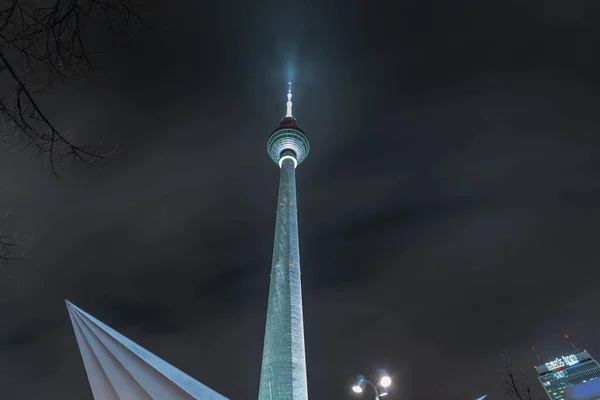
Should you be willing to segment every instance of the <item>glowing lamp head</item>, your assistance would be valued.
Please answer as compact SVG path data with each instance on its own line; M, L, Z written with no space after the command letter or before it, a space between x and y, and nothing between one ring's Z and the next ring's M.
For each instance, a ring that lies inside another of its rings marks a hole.
M376 371L379 379L379 383L382 387L386 388L391 385L391 379L388 373L384 369L380 369Z
M354 385L352 386L352 390L356 393L361 393L365 387L367 383L367 381L365 377L361 375L360 375L356 377L356 379Z
M380 396L387 396L388 394L387 388L381 384L379 384L377 388L378 388L379 397Z

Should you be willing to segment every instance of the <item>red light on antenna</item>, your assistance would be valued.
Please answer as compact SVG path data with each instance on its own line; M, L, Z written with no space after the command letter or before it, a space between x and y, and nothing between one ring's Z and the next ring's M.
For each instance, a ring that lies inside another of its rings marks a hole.
M534 367L534 369L538 367L536 365L532 366Z
M535 350L535 347L533 346L530 348L533 350Z
M565 334L564 337L568 339L569 338L568 334Z

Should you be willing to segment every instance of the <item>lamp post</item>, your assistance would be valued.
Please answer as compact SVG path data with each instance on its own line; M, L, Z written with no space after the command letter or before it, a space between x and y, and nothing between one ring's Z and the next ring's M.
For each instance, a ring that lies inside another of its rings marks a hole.
M373 388L375 392L375 399L378 400L382 397L388 395L387 387L391 385L391 379L389 375L386 371L382 369L377 369L377 380L376 385L367 379L362 375L358 375L352 388L355 393L362 393L364 389L367 385Z

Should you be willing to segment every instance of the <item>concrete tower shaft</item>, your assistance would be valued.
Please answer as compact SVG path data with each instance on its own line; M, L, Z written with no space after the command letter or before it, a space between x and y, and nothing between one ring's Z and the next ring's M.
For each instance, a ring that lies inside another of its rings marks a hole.
M273 161L280 165L280 178L269 294L259 393L259 400L308 400L303 321L296 195L295 168L308 155L309 145L308 140L302 131L296 127L294 117L288 116L282 120L279 128L274 131L268 143L268 151ZM288 104L288 115L291 114L291 104Z

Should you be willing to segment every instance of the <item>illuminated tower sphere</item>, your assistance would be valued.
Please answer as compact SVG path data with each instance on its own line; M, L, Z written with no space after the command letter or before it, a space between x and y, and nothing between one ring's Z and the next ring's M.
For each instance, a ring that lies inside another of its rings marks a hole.
M280 166L280 178L269 294L259 393L259 400L308 400L304 338L298 232L295 174L295 168L307 157L309 150L309 141L292 116L291 83L288 93L287 113L268 140L267 149L272 160Z

